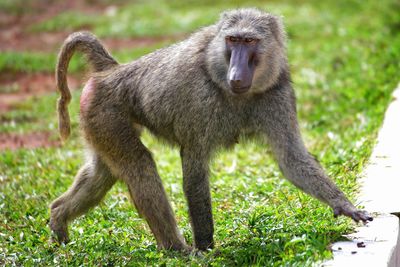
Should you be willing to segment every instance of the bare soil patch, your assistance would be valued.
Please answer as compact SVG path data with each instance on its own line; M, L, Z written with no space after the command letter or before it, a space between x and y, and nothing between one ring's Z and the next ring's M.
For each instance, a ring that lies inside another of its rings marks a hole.
M17 11L9 12L0 10L0 43L7 43L11 44L15 43L15 40L22 40L26 33L26 29L33 24L41 22L68 10L75 9L90 13L96 13L104 8L98 4L92 4L90 5L85 1L72 0L68 1L52 1L48 0L36 1L16 1L14 8Z
M25 74L27 73L10 73L8 72L0 74L0 114L7 111L11 110L15 105L21 102L26 100L31 97L38 96L51 92L56 92L55 83L53 74L43 73ZM73 89L79 87L80 82L82 79L81 77L73 76L69 76L68 81L70 88Z
M63 42L71 32L48 32L30 33L18 32L20 31L10 32L5 31L0 33L0 51L26 51L49 52L57 53ZM144 47L154 45L162 41L174 40L179 39L180 36L163 36L159 37L147 37L125 38L101 38L101 42L110 50L118 50L126 48Z
M29 1L28 7L21 8L21 10L29 9L29 11L20 11L22 13L10 14L0 10L0 51L28 51L51 52L56 52L66 38L71 32L41 32L33 33L26 30L33 24L39 23L68 10L76 10L88 14L103 14L108 7L115 5L115 3L107 3L107 1L95 0L77 1L79 0L61 1L51 1L44 0L40 1ZM102 40L109 49L116 50L123 48L131 48L152 45L164 40L178 39L180 36L171 37L170 35L163 37L116 38L102 38ZM123 2L117 1L117 5ZM85 30L90 30L87 26Z
M95 14L102 12L108 5L98 0L74 0L64 1L42 0L35 0L29 1L15 0L14 6L11 11L9 10L0 10L0 30L22 30L33 24L46 20L62 12L69 10L79 10L86 13Z
M16 11L12 12L0 11L0 50L5 51L11 50L16 51L28 50L51 51L55 49L56 44L60 45L59 41L64 39L67 33L28 33L27 28L34 24L39 23L67 10L77 9L89 13L95 13L100 12L104 7L95 3L89 5L86 1L71 0L69 1L51 1L47 0L37 1L20 1L16 0L15 7ZM28 6L23 7L24 2Z
M24 135L12 133L0 133L0 151L8 149L11 150L15 150L21 148L26 148L30 149L43 147L60 146L61 144L60 140L53 138L50 132L32 132L34 133L22 134Z

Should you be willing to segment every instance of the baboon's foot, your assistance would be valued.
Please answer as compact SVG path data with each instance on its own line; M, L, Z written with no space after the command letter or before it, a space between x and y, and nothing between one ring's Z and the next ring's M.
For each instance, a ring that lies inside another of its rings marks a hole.
M165 249L167 250L171 250L183 252L185 254L190 254L193 250L193 248L185 243L183 242L175 242L173 243L169 242L165 242L165 244L161 244L159 243L157 247L161 250Z
M212 237L210 238L197 238L195 241L195 245L196 249L198 249L202 251L206 251L214 248L214 242Z

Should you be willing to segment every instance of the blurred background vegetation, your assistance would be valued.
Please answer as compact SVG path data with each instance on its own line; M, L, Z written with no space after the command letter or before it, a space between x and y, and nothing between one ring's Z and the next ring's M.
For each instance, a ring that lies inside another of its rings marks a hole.
M129 202L125 185L119 184L107 195L104 204L71 224L71 244L57 248L48 243L50 233L47 227L49 213L48 204L68 188L82 161L83 142L78 136L78 97L86 76L85 61L76 55L70 66L70 87L76 89L71 107L73 122L73 138L61 147L57 133L55 108L56 96L53 75L57 50L67 35L74 31L85 29L97 34L120 62L127 62L161 47L183 39L198 28L215 22L221 10L252 6L283 16L288 36L288 53L297 97L301 128L307 145L339 186L354 199L357 189L356 180L368 158L392 91L398 82L400 67L400 2L396 0L367 1L357 0L335 0L324 1L310 0L232 1L168 1L156 0L138 1L106 0L66 1L0 0L0 264L35 265L158 265L178 266L195 265L225 266L236 265L285 266L306 266L330 257L329 244L340 239L355 226L346 218L333 219L331 209L302 193L283 179L267 148L251 143L238 145L234 150L219 154L213 165L211 180L216 233L216 248L202 257L184 256L178 253L157 251L154 240L146 225ZM153 152L180 226L187 240L192 240L181 184L180 160L177 150L165 147L146 133L143 140Z

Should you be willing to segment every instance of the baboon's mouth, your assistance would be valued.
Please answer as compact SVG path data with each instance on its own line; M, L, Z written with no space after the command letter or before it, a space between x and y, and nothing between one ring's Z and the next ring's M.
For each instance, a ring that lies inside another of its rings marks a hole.
M243 87L231 87L231 91L235 94L243 94L249 91L249 90L251 86L247 86Z

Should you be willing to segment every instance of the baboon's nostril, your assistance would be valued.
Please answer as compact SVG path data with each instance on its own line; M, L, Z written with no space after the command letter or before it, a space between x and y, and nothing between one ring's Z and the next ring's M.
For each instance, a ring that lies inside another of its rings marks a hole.
M230 86L234 88L236 88L241 87L242 83L242 81L240 80L230 80Z

